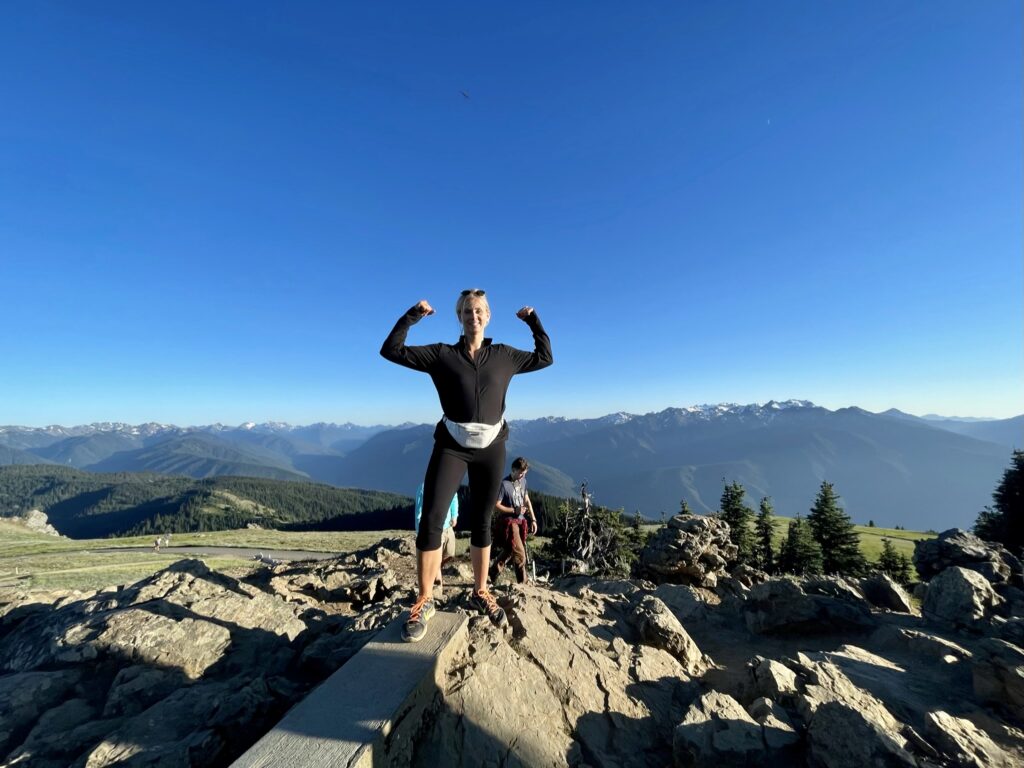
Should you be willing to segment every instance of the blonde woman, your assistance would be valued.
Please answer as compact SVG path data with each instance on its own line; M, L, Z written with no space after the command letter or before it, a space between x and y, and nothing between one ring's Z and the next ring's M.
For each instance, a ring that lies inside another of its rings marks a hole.
M436 312L426 300L418 302L399 319L381 348L381 355L390 361L430 375L438 393L443 415L434 432L434 445L424 478L423 516L417 537L418 593L402 635L405 640L413 643L423 638L429 618L433 615L432 582L440 564L443 526L449 501L468 472L470 492L467 515L470 526L474 586L471 603L500 627L506 622L504 612L487 588L487 573L491 544L491 518L505 463L505 445L510 431L503 418L506 392L513 376L545 368L553 362L549 338L533 308L526 305L515 314L531 328L535 345L533 353L496 343L483 335L492 315L484 290L470 289L461 292L454 309L464 332L456 344L439 343L422 346L406 346L408 330L422 319Z

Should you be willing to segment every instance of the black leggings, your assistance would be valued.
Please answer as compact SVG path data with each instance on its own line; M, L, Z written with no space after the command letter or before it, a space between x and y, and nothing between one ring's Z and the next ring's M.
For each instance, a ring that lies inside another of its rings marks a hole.
M469 488L468 512L472 546L486 547L491 545L491 518L497 499L506 457L506 442L502 434L487 448L474 449L462 447L453 439L442 422L436 427L434 448L429 461L424 482L422 517L416 542L417 550L432 551L441 548L443 527L451 500L468 470Z

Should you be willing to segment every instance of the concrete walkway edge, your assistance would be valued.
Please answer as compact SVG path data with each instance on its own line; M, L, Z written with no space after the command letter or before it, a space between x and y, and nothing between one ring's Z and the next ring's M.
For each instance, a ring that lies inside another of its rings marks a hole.
M277 725L232 764L232 768L368 768L381 761L383 744L397 721L416 716L415 709L428 705L443 684L442 679L449 660L466 645L468 620L463 614L439 612L430 620L426 636L419 643L403 643L400 631L408 616L404 614L389 624L344 665L291 709Z

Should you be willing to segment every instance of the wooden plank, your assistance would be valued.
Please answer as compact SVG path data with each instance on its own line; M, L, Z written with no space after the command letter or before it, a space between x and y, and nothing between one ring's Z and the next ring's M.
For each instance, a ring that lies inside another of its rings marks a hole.
M232 764L232 768L363 768L372 765L374 750L390 732L395 715L408 715L408 702L426 689L436 688L450 656L465 644L467 621L465 615L439 612L430 620L425 638L417 643L406 643L401 640L401 631L407 617L403 615L391 623L336 672L291 709L275 727Z

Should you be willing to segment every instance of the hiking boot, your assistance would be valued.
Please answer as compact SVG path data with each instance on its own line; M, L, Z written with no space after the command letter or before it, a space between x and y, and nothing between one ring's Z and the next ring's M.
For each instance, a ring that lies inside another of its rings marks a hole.
M433 599L424 596L417 599L411 609L409 618L403 628L402 639L406 642L416 642L422 639L426 631L426 624L436 611Z
M527 571L525 565L519 566L517 565L515 568L515 572L516 578L518 583L521 584L525 583L527 579Z
M482 589L474 592L470 599L471 606L478 610L483 614L487 615L494 624L499 627L504 626L507 622L504 610L500 607L492 594L487 589Z

